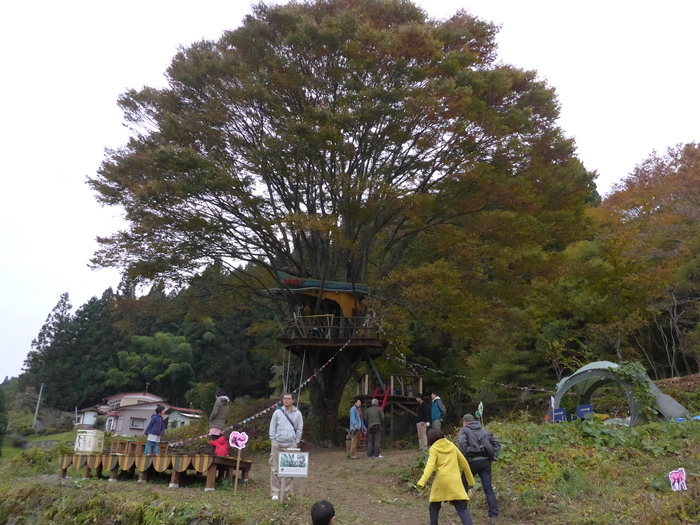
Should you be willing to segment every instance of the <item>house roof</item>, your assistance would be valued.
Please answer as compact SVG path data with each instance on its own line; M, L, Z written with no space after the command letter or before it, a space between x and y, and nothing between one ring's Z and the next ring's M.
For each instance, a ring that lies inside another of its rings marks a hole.
M116 398L140 396L152 398L156 398L163 401L163 398L152 393L146 392L134 392L130 393L120 393L109 396L104 398L106 400L111 400Z
M201 415L202 414L202 410L188 408L171 406L164 411L167 413L174 411L177 411L182 413L183 414Z

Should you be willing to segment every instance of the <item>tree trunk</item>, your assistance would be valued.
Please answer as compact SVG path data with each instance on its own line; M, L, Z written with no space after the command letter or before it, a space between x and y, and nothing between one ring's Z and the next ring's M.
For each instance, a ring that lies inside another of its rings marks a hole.
M336 354L323 351L312 352L311 358L308 358L308 370L316 376L310 386L311 409L308 435L319 444L326 443L341 444L345 439L347 429L342 426L338 420L340 404L346 384L352 376L354 370L365 354L364 349L354 348L347 348Z

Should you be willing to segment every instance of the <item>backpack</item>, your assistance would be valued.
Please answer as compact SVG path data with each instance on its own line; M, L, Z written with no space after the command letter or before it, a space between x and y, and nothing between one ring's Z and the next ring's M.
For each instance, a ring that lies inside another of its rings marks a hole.
M468 459L471 457L480 456L486 456L491 462L495 461L496 452L489 438L489 433L483 429L475 430L467 426L466 429L467 445L466 450L461 450L464 456Z
M489 460L489 461L494 462L496 453L494 448L490 441L489 437L484 433L483 433L478 436L479 445L480 444Z

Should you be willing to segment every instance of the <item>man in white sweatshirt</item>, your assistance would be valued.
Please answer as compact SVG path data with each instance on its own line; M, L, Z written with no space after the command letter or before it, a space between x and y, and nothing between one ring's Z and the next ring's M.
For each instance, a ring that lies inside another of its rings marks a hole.
M270 482L272 500L280 500L281 483L278 476L279 458L280 453L291 448L297 448L301 440L303 431L303 418L301 413L294 405L294 398L292 393L285 393L282 398L283 406L276 409L270 422L269 433L271 444L270 467L271 467ZM285 483L285 497L292 493L292 477Z

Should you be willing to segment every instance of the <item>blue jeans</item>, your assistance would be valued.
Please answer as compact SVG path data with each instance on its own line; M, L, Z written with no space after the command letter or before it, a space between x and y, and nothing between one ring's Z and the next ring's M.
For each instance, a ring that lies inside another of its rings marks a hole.
M151 451L151 449L154 449L154 454L158 456L158 442L152 441L147 441L144 452L144 454L148 455Z
M478 475L481 481L483 489L488 505L488 517L494 517L499 515L498 506L496 497L492 485L492 467L491 462L486 458L480 458L478 459L468 459L468 463L473 476ZM466 479L462 472L462 480L466 490L467 486Z
M468 509L466 500L454 500L450 502L454 507L461 520L462 525L473 525L470 514ZM430 525L438 525L438 521L439 513L441 508L442 502L431 502L429 505Z

